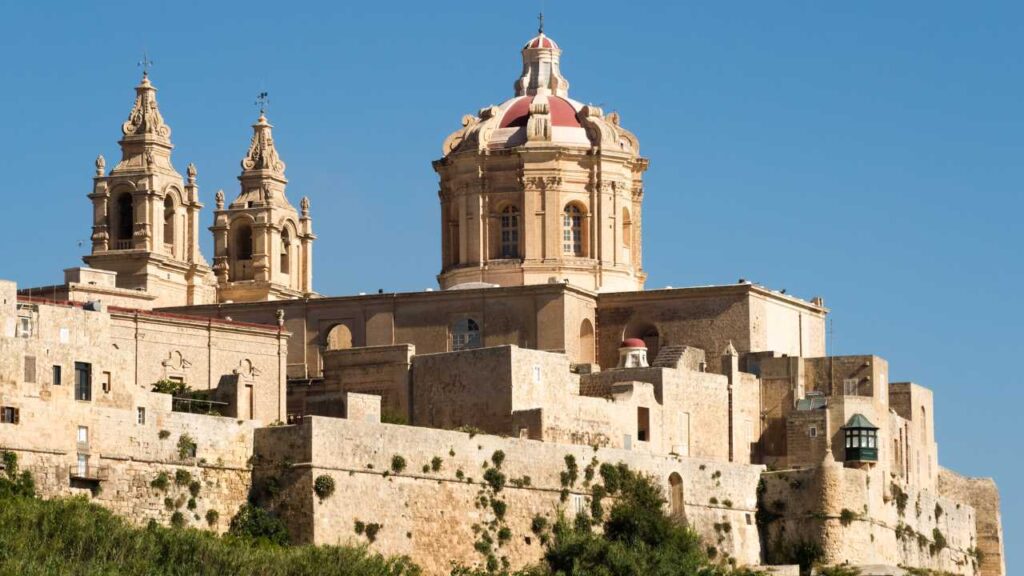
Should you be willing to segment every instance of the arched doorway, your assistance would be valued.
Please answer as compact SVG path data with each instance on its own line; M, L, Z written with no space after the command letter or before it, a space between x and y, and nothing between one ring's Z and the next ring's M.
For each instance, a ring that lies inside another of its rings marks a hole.
M578 362L582 364L595 363L595 341L594 328L592 323L589 319L585 319L581 322L579 337L579 353Z
M654 324L644 321L634 320L628 324L623 333L623 340L631 338L637 338L643 340L647 347L647 357L651 363L657 356L661 344L659 331Z
M352 339L352 333L349 327L344 324L337 324L330 329L325 340L325 345L327 350L336 350L352 348L353 344Z
M669 486L670 484L669 494L670 514L673 519L679 522L685 522L686 518L683 482L681 477L677 472L673 472L669 478Z

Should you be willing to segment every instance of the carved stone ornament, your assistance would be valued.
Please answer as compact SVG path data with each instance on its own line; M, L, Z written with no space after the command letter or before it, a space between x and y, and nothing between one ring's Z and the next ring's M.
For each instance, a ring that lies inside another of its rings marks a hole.
M553 188L562 185L562 178L554 176L531 176L527 177L523 177L521 180L523 187L527 190L537 190Z
M218 190L215 195L215 201L217 210L222 210L224 207L225 199L225 195L223 190Z
M304 196L300 201L300 207L303 217L308 217L310 212L310 202L309 198Z
M254 128L254 132L248 152L241 164L244 170L271 170L282 174L285 169L285 165L278 156L274 143L271 131L271 125L267 122L265 117L261 116Z
M194 183L196 179L197 175L197 170L195 164L190 162L188 165L186 170L189 183Z
M122 131L125 136L135 135L150 134L166 138L170 136L170 129L165 123L159 111L155 96L155 90L145 77L142 82L136 89L137 95L128 119L122 126Z
M96 172L96 176L103 176L105 171L105 166L106 164L104 156L101 154L97 156L95 162Z

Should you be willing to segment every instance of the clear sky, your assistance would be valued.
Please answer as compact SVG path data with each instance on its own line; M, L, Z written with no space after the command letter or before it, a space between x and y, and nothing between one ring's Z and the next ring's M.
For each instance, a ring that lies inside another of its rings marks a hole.
M1010 573L1024 544L1022 462L1022 314L1017 295L1022 282L1021 185L1024 180L1024 5L1019 2L565 2L547 0L546 31L563 47L562 66L573 98L618 111L651 162L645 185L644 252L650 287L732 283L741 277L806 298L821 295L832 310L832 354L877 354L889 360L892 381L912 380L935 389L940 463L966 474L992 476L1000 483ZM288 167L289 198L311 197L315 232L315 288L324 295L434 288L439 262L437 179L430 165L463 115L509 98L520 69L519 47L535 32L539 0L523 2L132 2L103 4L0 0L0 157L4 250L0 275L30 286L58 282L63 268L76 265L89 244L91 175L98 152L116 161L119 129L131 106L142 52L148 50L161 109L172 130L177 168L196 162L207 227L217 188L234 197L259 90L269 91L277 147ZM203 232L204 254L211 258L210 235Z

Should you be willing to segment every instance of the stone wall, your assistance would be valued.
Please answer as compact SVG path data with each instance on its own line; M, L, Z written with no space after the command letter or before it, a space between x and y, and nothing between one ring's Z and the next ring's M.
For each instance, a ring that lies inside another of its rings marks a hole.
M967 502L940 496L929 490L917 490L892 481L877 468L870 471L841 467L832 461L818 468L764 473L764 485L760 496L766 557L769 563L784 563L791 560L798 549L809 545L818 547L822 563L881 564L918 567L972 576L977 573L976 511Z
M992 478L969 478L961 476L942 467L938 477L938 490L944 497L968 504L976 510L977 549L980 553L980 566L979 575L984 576L1002 576L1006 574L1004 545L1000 509L1000 495Z
M261 429L256 432L257 483L272 478L282 486L285 497L273 500L296 534L316 544L367 543L365 525L381 524L370 549L387 554L408 554L431 574L447 574L453 562L479 564L485 557L473 547L487 533L495 540L494 553L516 567L539 560L543 547L530 526L537 514L553 521L560 512L570 516L590 509L590 487L601 480L597 473L589 480L588 466L621 462L652 475L677 507L668 511L689 521L721 558L728 554L742 564L759 564L760 547L754 518L757 482L763 467L723 463L585 446L568 446L519 439L306 416L299 425ZM497 493L484 480L484 472L494 467L495 452L505 455L500 470L508 482ZM319 475L330 475L338 486L334 495L322 501L314 494L312 484ZM562 473L568 471L566 456L574 457L578 475L563 497ZM481 497L506 502L505 517L489 528L485 527L497 519L492 507L480 504ZM508 540L496 545L501 527L509 528ZM393 467L397 456L405 462L402 470ZM356 521L364 524L364 534L356 534ZM291 466L281 468L286 457Z

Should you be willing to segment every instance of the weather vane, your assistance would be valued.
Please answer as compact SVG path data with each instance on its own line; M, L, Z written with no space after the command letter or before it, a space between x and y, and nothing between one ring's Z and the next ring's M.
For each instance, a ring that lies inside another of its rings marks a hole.
M148 76L148 69L152 67L153 61L148 58L148 53L144 50L143 54L143 58L136 64L141 67L142 67L144 72L144 76Z
M538 19L539 25L538 32L539 34L543 34L544 30L544 18L543 11L541 11L538 15Z
M261 115L265 114L266 110L270 103L268 92L263 91L258 94L255 104L259 109Z

